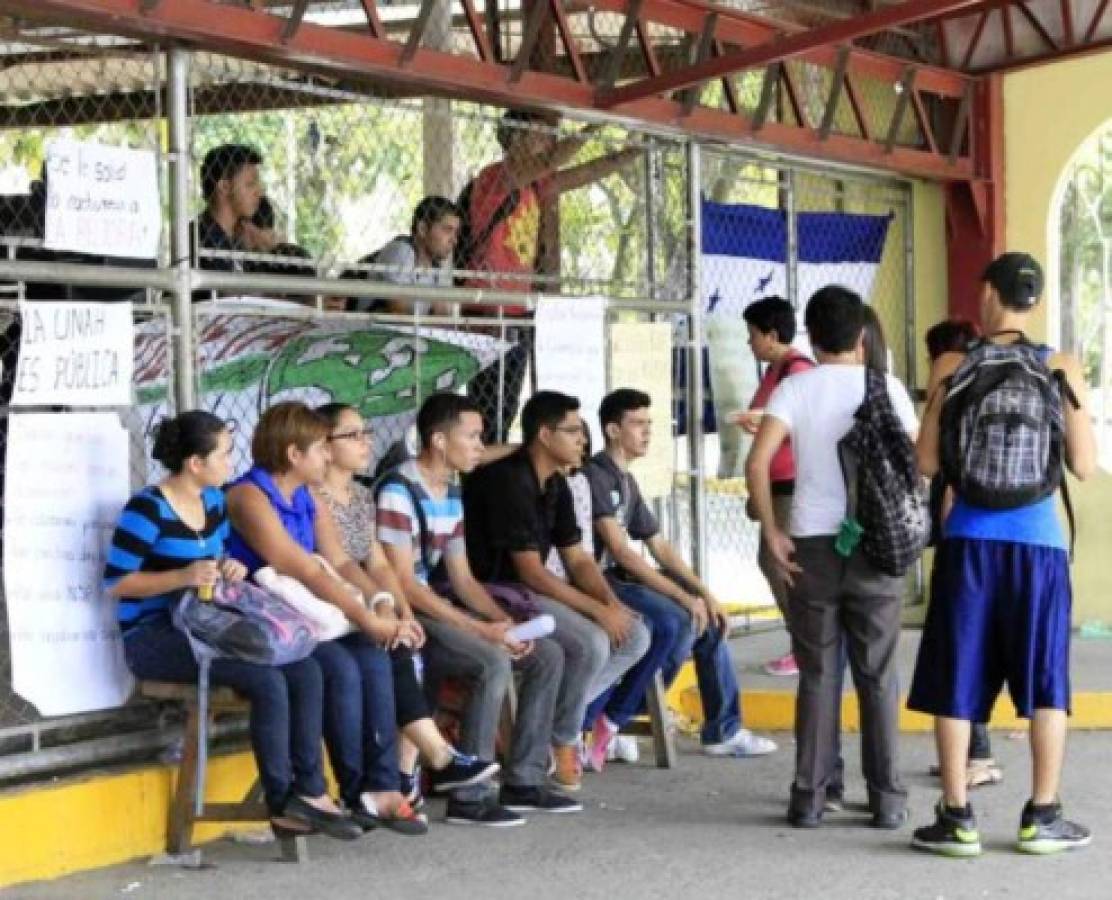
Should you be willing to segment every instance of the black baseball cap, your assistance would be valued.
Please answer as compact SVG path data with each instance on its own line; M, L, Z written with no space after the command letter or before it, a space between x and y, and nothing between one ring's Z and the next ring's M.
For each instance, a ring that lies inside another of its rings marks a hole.
M1044 274L1041 266L1031 255L1021 252L1009 252L997 257L984 271L982 280L996 289L1004 305L1023 310L1033 307L1042 294L1044 286Z

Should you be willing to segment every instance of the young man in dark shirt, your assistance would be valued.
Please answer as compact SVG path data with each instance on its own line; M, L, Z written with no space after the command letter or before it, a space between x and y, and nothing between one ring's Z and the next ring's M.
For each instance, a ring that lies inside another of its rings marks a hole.
M264 194L258 168L264 160L259 152L247 145L225 144L214 148L207 153L202 163L200 173L202 191L206 207L195 221L191 239L196 242L194 248L231 252L245 251L249 248L239 238L240 221L252 219ZM242 263L233 259L200 255L194 252L199 268L222 271L243 271Z
M707 755L745 757L773 753L777 744L742 727L738 686L726 637L728 622L719 602L660 532L659 526L628 469L630 462L647 454L651 429L650 396L640 391L623 387L604 397L599 414L607 447L589 461L585 470L591 485L596 552L610 586L623 602L642 615L650 627L652 643L642 662L629 671L610 696L604 695L594 702L587 716L595 715L593 744L589 764L597 770L603 765L607 746L620 726L641 708L648 683L660 666L666 684L673 680L689 654L693 655L705 717L701 738ZM642 541L659 567L652 565L630 542Z
M575 790L579 775L567 764L574 762L588 702L607 687L597 682L606 665L623 657L618 669L625 672L645 651L649 639L644 627L611 590L594 560L582 545L582 535L576 521L572 496L562 471L581 460L584 439L578 399L553 391L540 391L527 402L522 411L523 445L519 451L477 471L464 486L465 521L468 555L476 576L483 582L507 582L528 588L539 608L557 619L553 637L564 649L565 664L553 724L553 741L559 785ZM544 565L553 546L558 550L569 580L558 578Z

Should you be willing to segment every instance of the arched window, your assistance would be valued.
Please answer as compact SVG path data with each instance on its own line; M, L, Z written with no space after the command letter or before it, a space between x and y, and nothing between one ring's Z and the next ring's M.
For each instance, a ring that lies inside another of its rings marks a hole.
M1112 470L1112 124L1111 120L1081 146L1066 172L1058 210L1059 296L1058 345L1080 357L1091 394L1091 404L1103 469Z

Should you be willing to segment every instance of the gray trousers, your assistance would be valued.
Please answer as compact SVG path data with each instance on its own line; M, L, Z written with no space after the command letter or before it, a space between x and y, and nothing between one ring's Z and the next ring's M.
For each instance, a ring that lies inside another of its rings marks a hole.
M762 529L757 558L758 566L768 583L777 606L786 624L788 619L788 587L768 547ZM792 497L788 495L772 495L772 503L775 521L779 529L788 532Z
M650 641L649 631L639 617L635 617L634 624L625 642L613 649L607 633L593 621L560 602L544 596L534 595L544 612L554 616L557 628L551 638L563 647L565 663L563 677L557 699L552 733L554 743L563 747L576 744L584 727L584 720L588 704L623 676L647 651Z
M900 780L897 762L899 692L895 656L899 635L904 580L879 573L857 552L847 560L836 554L832 537L795 538L795 561L803 568L789 592L789 622L793 650L800 672L796 706L796 770L791 791L791 807L794 812L820 814L836 763L834 750L840 685L840 642L845 642L861 713L862 764L870 809L875 813L895 813L905 808L907 793Z
M441 679L448 677L465 682L469 694L460 725L459 750L486 759L494 759L501 708L513 674L518 674L516 715L509 758L505 762L501 778L504 785L535 786L543 783L547 775L556 699L563 675L564 653L562 646L550 638L535 641L533 651L520 660L512 661L505 650L458 628L427 616L418 615L428 637L423 653L427 683L433 692ZM452 793L457 800L472 800L484 795L488 788L478 785Z

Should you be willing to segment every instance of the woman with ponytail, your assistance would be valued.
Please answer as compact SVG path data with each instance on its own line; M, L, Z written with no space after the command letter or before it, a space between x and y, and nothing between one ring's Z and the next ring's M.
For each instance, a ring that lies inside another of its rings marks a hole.
M172 625L171 610L186 592L213 586L218 579L241 580L247 572L242 564L223 555L229 527L221 486L230 478L232 437L224 421L204 411L190 411L161 422L156 433L153 456L168 472L159 483L143 488L126 504L112 538L103 581L109 594L119 599L118 617L126 662L138 679L196 684L198 668L186 636ZM362 833L327 795L322 770L322 678L319 666L312 658L279 667L222 658L212 661L211 684L229 687L249 701L251 741L274 831L279 834L321 832L346 840Z

